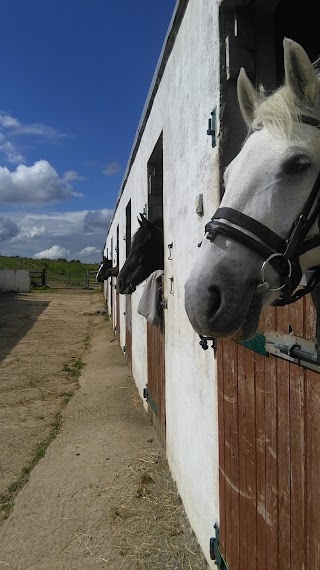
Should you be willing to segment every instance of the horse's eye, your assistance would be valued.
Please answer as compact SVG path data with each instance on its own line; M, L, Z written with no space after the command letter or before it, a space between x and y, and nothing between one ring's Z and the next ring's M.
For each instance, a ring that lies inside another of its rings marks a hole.
M311 163L309 158L305 155L297 155L299 156L294 156L289 159L284 165L284 169L287 174L303 173L304 172L310 167Z

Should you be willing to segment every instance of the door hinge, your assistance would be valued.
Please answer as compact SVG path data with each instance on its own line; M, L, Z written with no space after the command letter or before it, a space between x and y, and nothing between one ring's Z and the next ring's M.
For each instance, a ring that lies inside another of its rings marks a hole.
M216 125L216 115L217 117L216 109L214 109L211 113L211 118L208 119L208 122L207 135L211 136L211 141L213 149L216 145L217 140Z
M143 390L143 397L148 403L156 415L160 415L159 414L157 406L150 393L147 386L145 386L145 388Z
M220 570L229 570L228 566L221 553L220 548L220 531L219 526L216 522L214 525L215 533L215 537L210 538L210 559L215 561L215 563Z

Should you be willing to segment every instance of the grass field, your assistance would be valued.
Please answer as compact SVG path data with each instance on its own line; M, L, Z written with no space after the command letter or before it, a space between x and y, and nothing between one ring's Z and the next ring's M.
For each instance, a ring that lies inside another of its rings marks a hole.
M87 271L97 271L99 266L98 264L92 263L88 264L75 260L68 261L63 259L56 260L42 259L41 260L16 256L12 257L0 256L0 269L24 269L36 271L46 270L48 284L60 282L73 286L85 286Z

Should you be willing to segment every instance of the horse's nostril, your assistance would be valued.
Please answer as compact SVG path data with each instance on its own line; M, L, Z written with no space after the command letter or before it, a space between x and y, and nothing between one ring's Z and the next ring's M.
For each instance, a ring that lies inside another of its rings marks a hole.
M218 288L214 286L210 286L208 289L209 293L208 310L209 315L212 319L215 315L219 309L221 304L221 294Z
M118 277L117 282L117 288L119 291L120 293L123 289L123 284L121 278L120 281Z

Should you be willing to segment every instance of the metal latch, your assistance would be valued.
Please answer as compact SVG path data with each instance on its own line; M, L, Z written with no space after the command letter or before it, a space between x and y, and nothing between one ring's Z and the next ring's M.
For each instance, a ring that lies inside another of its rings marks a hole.
M228 566L221 553L220 548L220 531L219 526L216 522L214 525L215 533L215 537L210 538L210 559L214 561L217 566L220 570L229 570Z
M302 349L300 344L292 344L291 346L278 343L275 344L275 349L279 349L280 353L285 354L295 359L302 360L308 363L315 364L320 364L320 354L316 353L309 352Z
M268 353L284 359L309 369L320 372L320 355L317 344L311 340L296 336L292 333L282 333L275 331L269 331L265 333L265 346Z

